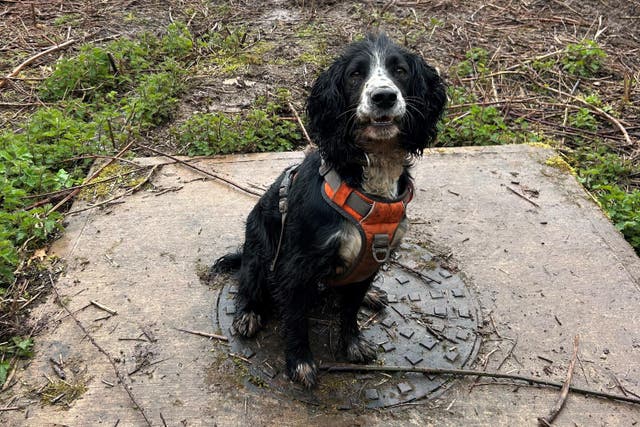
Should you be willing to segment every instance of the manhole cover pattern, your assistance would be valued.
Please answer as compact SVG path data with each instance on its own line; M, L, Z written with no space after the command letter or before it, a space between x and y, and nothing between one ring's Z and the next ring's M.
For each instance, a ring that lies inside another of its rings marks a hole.
M363 307L360 311L359 321L364 337L378 347L378 359L373 363L383 366L408 366L438 368L462 368L469 365L476 357L480 344L478 329L480 324L478 304L460 275L443 268L428 251L416 245L404 243L394 255L395 261L385 267L374 282L375 286L387 292L389 303L386 309L376 312ZM231 281L220 291L215 317L221 331L229 337L230 352L249 361L247 383L251 388L275 390L313 404L329 405L342 409L358 407L386 407L437 395L451 379L445 376L429 376L419 373L385 373L381 372L355 373L320 373L317 387L309 391L289 381L284 373L283 343L278 322L273 319L253 339L245 339L236 335L232 329L237 282ZM328 289L318 306L310 313L309 331L312 350L317 364L345 362L338 348L338 334L336 298L332 298L332 290Z

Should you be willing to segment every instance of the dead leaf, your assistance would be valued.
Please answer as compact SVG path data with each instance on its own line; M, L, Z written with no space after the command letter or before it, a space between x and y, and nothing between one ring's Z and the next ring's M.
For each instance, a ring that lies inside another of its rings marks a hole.
M29 263L30 262L34 260L37 260L41 262L45 259L46 259L48 255L47 254L46 248L39 248L41 249L36 249L33 254L29 259Z

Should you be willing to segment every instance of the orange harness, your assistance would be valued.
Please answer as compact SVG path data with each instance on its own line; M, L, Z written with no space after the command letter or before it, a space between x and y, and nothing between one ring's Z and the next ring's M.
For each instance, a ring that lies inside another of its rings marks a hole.
M408 180L404 192L397 198L393 200L382 200L365 194L347 185L334 170L327 167L323 162L319 171L325 181L322 187L322 195L326 202L357 228L361 236L363 244L357 257L348 270L337 276L326 279L324 283L330 286L340 286L358 282L371 277L378 269L381 264L389 260L391 245L399 225L406 217L405 211L406 205L412 200L414 191L412 180ZM279 255L284 235L285 226L288 210L288 192L295 178L298 165L293 165L286 169L279 189L279 210L281 214L281 230L276 252L269 270L274 272Z
M360 233L363 243L356 259L348 270L339 276L328 279L325 283L331 286L339 286L364 280L372 276L377 270L381 264L388 261L391 249L390 245L400 224L406 216L406 204L413 199L413 186L412 181L408 180L405 190L399 197L393 200L381 200L365 194L347 185L334 170L322 165L319 172L324 176L325 181L321 191L325 200L344 217L354 224Z

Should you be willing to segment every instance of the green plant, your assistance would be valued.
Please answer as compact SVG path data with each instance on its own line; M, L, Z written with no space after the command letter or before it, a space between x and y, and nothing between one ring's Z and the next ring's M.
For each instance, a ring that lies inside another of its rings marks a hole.
M264 62L263 55L273 49L273 45L270 43L261 39L253 40L248 29L242 26L230 26L207 33L197 41L197 45L200 50L207 53L215 67L215 71L224 74L230 74L242 69L246 68L251 65L259 65Z
M255 103L253 108L244 114L228 115L220 113L199 113L195 114L172 132L182 146L186 147L189 155L211 155L243 152L266 151L279 151L292 149L295 144L301 142L301 136L295 122L281 119L279 115L282 111L281 104L260 98Z
M631 180L633 176L640 174L640 167L636 166L629 162L623 160L616 154L603 147L598 148L586 146L575 151L573 155L573 161L579 165L579 179L588 189L597 189L603 186L612 185L627 185Z
M140 84L147 84L150 75L167 71L173 73L172 78L176 78L177 70L182 68L176 65L177 61L185 60L192 52L194 44L191 33L183 23L176 22L169 25L165 35L160 39L151 33L143 33L136 39L120 38L102 47L87 45L82 46L78 55L58 61L51 76L45 80L40 90L41 97L48 101L54 101L78 98L92 102L98 100L111 93L125 94L128 90Z
M596 131L598 127L598 123L596 119L589 109L585 108L579 108L576 112L569 115L568 120L569 125L576 128L583 129L591 131Z
M606 53L602 50L596 41L587 39L577 43L571 43L566 46L565 53L560 59L563 69L572 75L583 77L589 77L594 75L601 69L603 60L606 58Z
M12 337L10 341L2 344L0 344L0 355L7 357L27 358L32 356L33 352L32 348L34 343L31 338ZM10 365L9 361L0 359L0 387L5 383L10 369Z
M84 45L76 57L68 59L62 59L56 63L54 70L50 77L45 80L40 91L41 98L47 101L55 101L71 97L78 97L86 99L91 99L95 93L113 90L118 87L118 80L109 58L109 54L105 49L88 45Z
M476 73L481 74L487 71L488 58L488 53L485 49L476 47L477 48L472 48L465 53L465 59L458 64L455 71L458 76L463 77L472 75Z
M472 105L466 113L456 118L448 118L442 123L437 145L450 146L479 145L488 145L516 143L516 134L507 126L499 110L494 107L484 107Z
M178 102L177 96L184 88L181 83L182 71L174 60L169 59L161 65L167 71L150 74L143 77L133 94L124 100L122 109L124 114L142 127L148 127L161 124L169 120L172 116Z
M583 185L593 193L618 230L622 232L625 237L638 253L640 253L640 191L631 187L634 178L640 175L640 166L624 160L604 146L599 147L585 146L573 153L573 160L577 165L578 178Z
M4 385L6 381L10 367L10 365L8 361L4 361L0 362L0 386Z
M170 24L167 28L167 32L162 38L161 44L163 52L172 57L178 59L183 59L190 54L194 45L192 36L186 25L180 22L176 22Z
M68 159L95 150L95 124L82 122L55 108L45 108L36 112L25 126L22 133L6 132L0 135L0 196L0 288L6 288L13 280L13 273L19 263L21 250L26 251L35 249L45 242L60 229L60 215L56 213L48 213L49 205L27 210L23 209L32 202L25 197L30 194L55 191L68 187L78 182L84 173L87 162L68 162Z
M73 13L69 14L62 15L56 18L53 22L54 25L59 26L76 26L80 24L82 19L81 14Z
M625 191L617 185L603 185L594 190L594 191L600 203L616 227L625 237L634 248L639 255L640 253L640 190L634 190L630 192Z

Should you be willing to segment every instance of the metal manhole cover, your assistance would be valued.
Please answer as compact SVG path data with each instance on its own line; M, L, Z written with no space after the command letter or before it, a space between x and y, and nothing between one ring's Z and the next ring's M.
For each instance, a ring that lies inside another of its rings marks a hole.
M464 368L475 359L480 345L478 304L460 276L443 268L425 249L413 244L403 244L396 253L395 260L381 271L374 285L387 292L389 303L387 308L378 312L362 308L359 315L359 322L365 338L378 346L378 357L375 363L381 366L410 366L436 368ZM387 373L381 372L355 373L319 372L318 387L309 391L289 381L284 373L283 343L278 322L273 319L253 339L245 339L235 335L232 328L237 284L233 281L224 286L219 295L215 317L221 332L229 337L230 352L249 361L247 383L279 391L306 402L344 409L359 407L386 407L436 395L451 379L444 376L429 376L419 373ZM309 332L311 347L318 365L344 362L337 347L338 330L335 300L331 296L332 290L328 289L319 305L310 313Z

